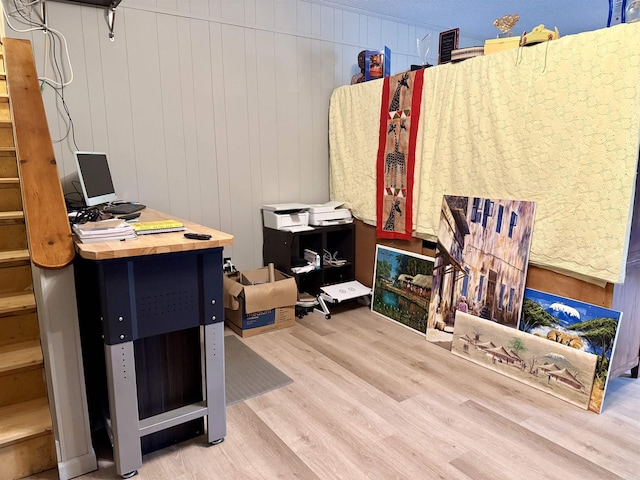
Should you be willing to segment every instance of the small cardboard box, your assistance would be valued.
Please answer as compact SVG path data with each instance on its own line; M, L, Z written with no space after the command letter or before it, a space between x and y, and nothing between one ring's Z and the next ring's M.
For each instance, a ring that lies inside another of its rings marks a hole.
M295 325L295 306L297 299L297 286L295 280L275 270L275 282L269 283L269 277L268 268L264 267L259 269L239 272L233 275L224 277L224 302L227 325L238 334L244 337Z
M251 337L260 334L278 330L295 326L295 306L283 307L274 309L275 311L275 323L266 325L261 327L256 327L247 329L243 329L231 321L227 321L226 324L230 329L243 338Z
M506 50L518 48L520 44L520 36L514 36L512 37L508 37L495 39L491 39L485 40L484 51L484 55L495 53Z

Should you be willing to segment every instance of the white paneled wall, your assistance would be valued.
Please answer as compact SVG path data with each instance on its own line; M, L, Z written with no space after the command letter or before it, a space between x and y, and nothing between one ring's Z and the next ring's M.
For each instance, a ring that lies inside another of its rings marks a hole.
M107 152L119 196L235 235L234 245L225 252L240 269L262 266L261 204L287 202L328 202L328 106L333 88L347 84L357 69L357 54L361 49L389 46L392 53L392 73L407 70L412 63L419 63L415 40L428 32L423 28L298 0L124 0L116 10L115 41L109 41L105 9L47 1L49 26L63 33L67 40L75 80L62 92L73 119L77 149ZM43 95L53 141L63 138L68 127L55 91L46 86ZM45 65L45 37L42 32L16 33L7 28L7 36L32 39L40 75L53 76L53 67ZM68 179L75 173L72 136L54 145L61 177ZM430 63L436 63L438 32L432 32Z

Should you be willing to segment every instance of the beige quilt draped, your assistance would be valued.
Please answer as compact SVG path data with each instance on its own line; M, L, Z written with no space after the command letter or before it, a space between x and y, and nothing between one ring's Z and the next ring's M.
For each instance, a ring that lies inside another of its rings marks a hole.
M417 138L413 212L414 235L433 240L437 233L443 194L535 201L537 205L530 257L531 263L599 283L624 281L638 154L640 126L640 22L565 37L553 41L430 68L425 71L422 110ZM331 98L329 122L331 200L345 201L356 218L375 225L376 160L382 80L337 88Z

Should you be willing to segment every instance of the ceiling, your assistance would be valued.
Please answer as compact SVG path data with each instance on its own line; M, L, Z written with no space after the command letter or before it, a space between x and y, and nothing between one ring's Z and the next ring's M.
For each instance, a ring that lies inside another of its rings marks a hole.
M363 13L373 13L399 20L410 24L423 26L431 30L442 31L459 27L461 37L495 38L499 31L493 24L494 20L508 14L519 14L520 19L513 29L513 34L520 35L524 30L528 31L541 23L552 30L557 26L561 36L599 29L607 26L609 11L609 2L605 0L327 0L308 0L315 3L338 7Z

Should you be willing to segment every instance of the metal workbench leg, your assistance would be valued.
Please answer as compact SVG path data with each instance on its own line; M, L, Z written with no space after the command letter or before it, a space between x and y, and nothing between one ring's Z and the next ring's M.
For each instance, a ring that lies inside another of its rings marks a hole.
M224 324L221 322L204 326L204 333L206 401L208 410L207 421L208 442L212 444L221 443L226 435L226 407L225 384L224 343Z
M137 391L136 381L134 349L133 341L114 345L105 345L105 353L107 372L109 403L113 441L114 459L117 473L125 478L134 475L142 465L142 457L140 440Z

